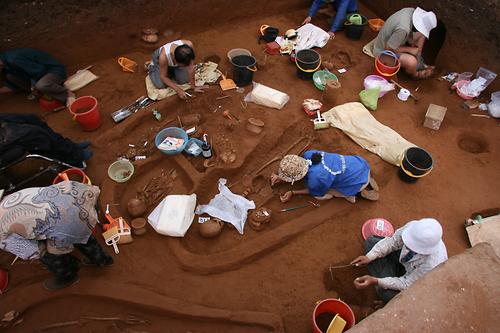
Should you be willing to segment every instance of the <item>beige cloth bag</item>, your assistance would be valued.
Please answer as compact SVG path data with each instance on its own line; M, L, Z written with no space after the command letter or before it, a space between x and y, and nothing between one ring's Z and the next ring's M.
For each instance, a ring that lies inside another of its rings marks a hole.
M341 130L360 146L378 155L384 160L394 165L399 166L405 150L416 145L405 139L392 129L378 122L368 110L360 102L350 102L333 108L321 115L334 127Z

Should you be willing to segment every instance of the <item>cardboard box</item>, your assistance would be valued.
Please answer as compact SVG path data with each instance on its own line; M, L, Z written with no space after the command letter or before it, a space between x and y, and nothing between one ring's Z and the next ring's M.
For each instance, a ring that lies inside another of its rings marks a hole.
M447 109L446 107L438 106L440 105L430 104L427 111L425 116L424 127L426 127L434 130L438 130L445 116Z

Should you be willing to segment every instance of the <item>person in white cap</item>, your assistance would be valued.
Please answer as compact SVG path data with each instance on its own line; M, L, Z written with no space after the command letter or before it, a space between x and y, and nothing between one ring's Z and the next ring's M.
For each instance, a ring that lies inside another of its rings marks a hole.
M384 50L390 50L395 52L399 57L402 66L409 75L416 79L427 78L433 74L434 67L426 65L422 57L422 53L423 47L430 34L431 30L437 26L437 19L435 14L431 11L426 11L418 7L416 8L404 8L393 14L386 20L375 41L373 52L376 57Z
M363 289L374 284L379 298L386 303L402 290L406 289L420 278L440 264L448 259L446 247L442 240L442 228L439 222L432 218L422 218L424 219L411 221L402 227L396 230L392 237L383 238L371 236L365 242L365 251L366 255L357 257L350 263L355 266L368 265L368 269L371 275L362 276L355 279L354 284L357 289Z

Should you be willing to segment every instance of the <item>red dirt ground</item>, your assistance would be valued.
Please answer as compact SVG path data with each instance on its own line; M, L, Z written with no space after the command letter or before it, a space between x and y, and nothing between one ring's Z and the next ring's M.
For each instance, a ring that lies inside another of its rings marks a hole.
M266 332L270 331L305 332L310 329L312 311L317 300L340 297L350 303L360 321L369 311L373 294L355 292L351 282L357 272L341 272L339 282L331 291L325 288L323 272L328 265L346 263L362 251L361 224L369 218L384 217L398 227L413 219L432 216L444 225L444 239L450 256L460 253L469 246L462 221L473 212L498 206L500 179L498 175L500 134L497 120L469 116L471 111L462 109L460 97L448 92L448 84L437 80L411 81L401 76L399 82L410 89L418 88L419 102L400 102L393 92L381 99L375 117L410 141L432 152L435 163L432 173L415 184L404 184L397 176L398 169L358 146L340 131L332 128L315 132L299 105L304 98L321 98L321 93L308 81L301 81L295 75L295 67L286 57L272 56L254 76L254 80L288 93L291 99L283 110L275 110L251 104L244 110L240 104L242 94L230 92L231 98L215 101L221 90L214 86L194 100L183 102L174 97L158 102L116 126L109 114L145 94L143 67L133 74L123 73L116 63L117 56L127 56L142 64L156 47L143 44L139 39L141 30L148 26L157 26L159 30L174 29L174 35L160 40L159 44L180 36L192 40L199 60L214 54L221 57L220 70L233 73L225 53L231 48L246 47L262 62L265 56L256 41L256 30L263 23L278 27L283 31L299 24L304 17L307 5L300 1L287 3L242 1L232 9L222 1L198 1L204 13L194 12L193 6L181 7L179 2L160 8L145 1L136 1L125 7L117 1L103 2L95 0L90 10L69 2L58 6L40 2L11 2L4 12L12 23L2 33L3 47L32 46L49 51L66 64L70 73L91 64L99 80L78 91L77 96L90 95L98 98L103 124L97 131L88 133L80 130L67 111L45 115L22 95L0 97L2 112L28 112L42 115L55 130L77 141L87 139L92 141L94 154L87 171L94 184L102 186L101 207L113 202L112 214L127 217L126 202L152 178L172 169L177 170L170 194L197 193L199 203L207 203L217 192L217 180L223 176L230 184L253 172L273 157L282 156L292 144L299 142L291 151L297 153L310 140L310 147L345 154L359 154L368 160L381 189L381 199L377 202L358 201L354 206L341 199L324 202L319 209L310 208L273 216L270 226L258 233L246 227L243 237L227 226L220 237L210 240L201 238L195 222L183 239L175 239L159 235L148 226L147 234L122 247L112 267L106 269L82 268L80 284L57 293L44 292L40 283L50 275L36 262L18 262L11 267L12 255L0 253L0 266L9 270L11 281L8 293L1 296L0 315L10 310L23 311L24 321L9 331L29 333L49 324L77 319L84 315L109 316L134 314L149 321L149 325L135 327L109 322L71 326L71 331L128 332ZM233 150L237 157L234 163L226 164L219 159L214 167L204 169L202 161L181 156L168 157L153 149L145 161L135 162L136 172L129 183L117 185L108 179L106 170L110 163L127 152L129 143L151 142L157 130L180 115L198 113L203 117L199 127L211 136L216 155ZM349 41L342 32L320 52L324 58L341 50L350 54L354 64L340 78L342 90L337 103L357 101L363 78L373 72L373 60L361 53L361 47L376 35L366 28L361 41ZM289 186L270 189L266 180L276 163L254 180L250 199L275 211L284 207L276 196ZM429 102L449 108L439 132L422 126ZM498 71L498 64L492 59L470 57L468 67L455 67L453 59L441 60L449 71L473 71L482 66ZM251 116L265 121L265 131L259 135L248 133L243 124ZM243 120L241 124L228 122L221 114L208 111L220 104ZM150 114L151 107L160 110L164 120L159 124ZM314 22L326 29L328 17L320 14ZM241 194L246 187L243 180L231 189ZM296 197L286 207L306 202L306 197ZM459 43L446 46L445 54L449 53ZM362 12L371 17L377 16L362 6ZM72 24L63 18L63 13L70 13ZM47 20L51 12L54 21Z

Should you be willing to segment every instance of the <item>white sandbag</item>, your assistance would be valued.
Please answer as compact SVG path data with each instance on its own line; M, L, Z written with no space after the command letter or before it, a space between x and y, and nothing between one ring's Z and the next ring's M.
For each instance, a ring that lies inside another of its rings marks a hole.
M194 211L196 204L196 194L189 195L169 195L163 199L148 217L148 221L155 231L161 234L176 237L183 237L191 225L194 218Z
M64 85L68 90L72 91L76 91L80 89L94 81L98 79L98 76L97 76L87 69L83 69L78 71L67 79L64 83Z
M279 109L283 108L285 104L289 101L289 95L280 91L274 89L258 83L254 82L252 91L245 96L244 101L246 102L250 102L269 107Z

